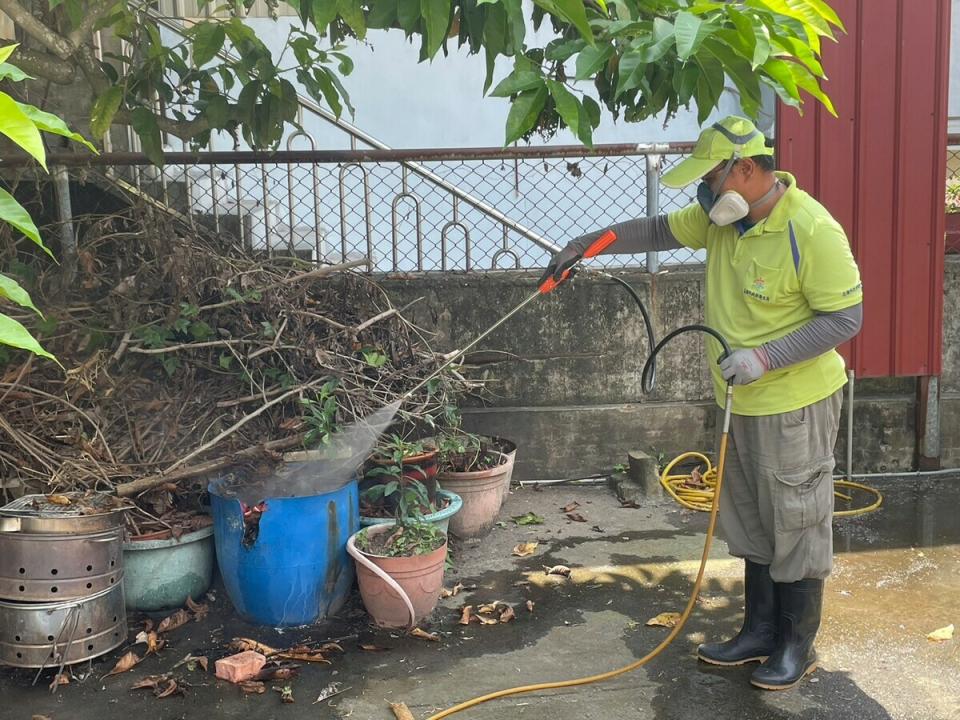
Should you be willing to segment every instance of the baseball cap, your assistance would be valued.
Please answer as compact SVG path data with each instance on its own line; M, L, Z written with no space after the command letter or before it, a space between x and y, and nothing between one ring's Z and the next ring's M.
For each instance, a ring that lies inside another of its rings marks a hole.
M773 154L773 148L767 147L764 136L749 119L736 116L728 116L702 131L691 155L686 158L673 168L661 176L662 185L673 188L681 188L700 179L719 164L734 157L744 157Z

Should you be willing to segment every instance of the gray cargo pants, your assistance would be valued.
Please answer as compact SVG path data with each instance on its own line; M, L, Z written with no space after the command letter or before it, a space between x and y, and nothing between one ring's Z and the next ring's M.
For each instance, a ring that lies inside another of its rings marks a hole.
M832 396L795 411L769 416L732 415L719 513L720 530L732 555L769 566L773 581L787 583L807 578L826 579L832 568L832 537L834 448L838 431L842 392L837 390Z

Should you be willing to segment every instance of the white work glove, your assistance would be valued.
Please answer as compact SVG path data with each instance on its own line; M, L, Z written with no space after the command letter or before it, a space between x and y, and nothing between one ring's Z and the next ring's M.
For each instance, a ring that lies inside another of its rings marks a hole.
M762 347L750 349L740 349L732 351L727 357L720 362L720 370L723 377L726 381L731 382L735 385L743 385L751 383L759 379L769 368L769 359L766 352Z

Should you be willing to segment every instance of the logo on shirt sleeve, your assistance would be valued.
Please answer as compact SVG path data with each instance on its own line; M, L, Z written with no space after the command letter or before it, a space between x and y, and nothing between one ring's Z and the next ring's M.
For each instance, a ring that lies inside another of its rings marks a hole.
M857 293L862 291L862 281L854 286L842 292L842 296L846 297Z

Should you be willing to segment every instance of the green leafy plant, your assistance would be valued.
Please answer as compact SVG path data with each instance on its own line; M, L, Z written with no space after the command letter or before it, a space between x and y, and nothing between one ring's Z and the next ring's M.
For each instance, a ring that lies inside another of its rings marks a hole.
M436 512L436 507L430 503L426 488L421 481L406 482L398 480L392 480L384 484L375 485L361 493L361 504L385 506L392 500L396 530L384 537L382 543L372 543L366 529L359 534L356 543L361 550L392 557L405 557L429 553L441 546L445 540L445 535L436 525L424 521L425 514Z
M30 105L16 101L8 93L0 92L0 132L35 159L46 170L46 155L41 132L56 134L85 145L95 152L95 148L81 136L73 131L59 118ZM43 242L36 226L28 213L9 192L0 187L0 220L7 223L53 258L53 254ZM20 322L0 312L0 344L18 348L58 362ZM0 297L31 310L43 319L43 315L33 302L28 292L13 278L7 275L0 275ZM8 61L18 45L0 46L0 79L19 83L30 76Z
M960 178L952 177L947 180L946 186L945 209L946 213L960 213Z
M339 429L336 420L338 405L335 391L339 381L334 379L324 383L316 394L314 398L301 398L300 402L305 410L304 420L308 429L303 442L307 448L329 445L333 437Z

